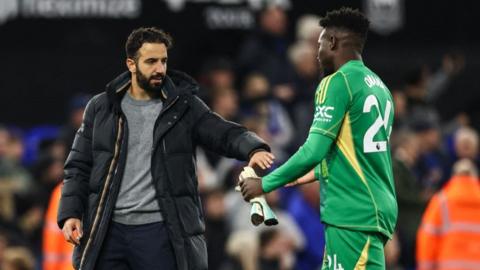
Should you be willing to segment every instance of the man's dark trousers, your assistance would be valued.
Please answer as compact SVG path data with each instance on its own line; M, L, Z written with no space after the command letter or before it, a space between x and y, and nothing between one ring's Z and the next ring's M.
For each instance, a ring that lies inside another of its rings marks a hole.
M154 223L142 225L127 225L111 222L107 235L102 247L95 269L100 270L152 270L156 269L169 270L176 270L176 266L175 259L166 228L163 222Z

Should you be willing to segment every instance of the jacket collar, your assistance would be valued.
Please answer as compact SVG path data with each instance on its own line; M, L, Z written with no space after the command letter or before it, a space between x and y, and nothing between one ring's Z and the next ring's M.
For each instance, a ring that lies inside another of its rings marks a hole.
M161 96L160 97L165 104L169 104L171 102L178 96L185 93L197 94L199 90L199 86L195 80L184 72L173 70L168 70ZM124 95L130 86L131 82L131 75L129 71L125 71L107 84L106 89L107 97L109 102L117 113L121 111L121 101Z

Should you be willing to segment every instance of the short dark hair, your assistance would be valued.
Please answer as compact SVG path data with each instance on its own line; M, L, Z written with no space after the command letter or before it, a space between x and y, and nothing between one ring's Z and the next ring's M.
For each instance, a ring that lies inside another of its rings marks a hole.
M339 8L341 9L334 10L327 12L325 16L321 18L319 23L323 28L332 27L338 28L352 32L358 35L361 39L363 44L366 40L369 26L370 22L366 16L357 9L354 9L346 7Z
M136 59L139 50L144 43L161 43L166 45L167 49L171 48L173 44L173 40L171 36L167 33L162 30L155 27L150 27L146 28L142 27L132 31L127 40L125 46L126 54L127 58Z

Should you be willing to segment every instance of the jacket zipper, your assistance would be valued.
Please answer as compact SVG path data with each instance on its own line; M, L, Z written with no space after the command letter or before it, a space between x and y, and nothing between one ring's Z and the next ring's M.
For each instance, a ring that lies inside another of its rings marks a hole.
M179 98L178 95L174 100L163 109L162 110L157 118L157 119L154 125L154 133L159 120L161 115L166 111L172 106L174 105ZM153 144L155 145L152 145L151 154L151 164L153 164L154 152L157 144ZM162 139L163 151L164 157L166 156L166 150L165 141L166 140ZM156 191L156 192L158 196L159 191L158 191L154 182L154 178L152 174L152 184L154 187ZM160 207L161 207L161 203L159 202ZM161 160L164 161L164 158ZM152 136L154 136L153 133ZM155 140L155 138L152 139ZM161 213L164 214L166 213Z
M174 100L169 103L166 107L162 109L157 119L158 120L163 113L164 113L178 101L179 97L180 96L176 96ZM156 121L155 125L154 129L155 128L158 122L159 121Z
M114 168L116 172L117 163L120 151L121 137L123 124L123 120L122 117L119 117L118 124L118 131L116 140L115 144L114 157L113 157L109 167L108 175L102 190L102 194L100 200L99 205L96 212L92 227L84 251L82 252L81 259L79 267L79 270L81 270L85 261L85 257L91 245L92 238L95 234L98 227L100 217L103 210L104 205L106 201L106 196L108 188L110 185L111 180L114 174Z
M165 157L167 156L166 146L165 139L162 139L163 156L161 160L164 165L166 169L167 165L165 161ZM170 104L161 111L159 116L156 120L160 119L160 116L172 106L174 105L179 98L178 95ZM156 146L157 145L153 145L152 148L151 160L151 164L153 164L154 153ZM157 195L160 193L157 187L154 182L154 178L152 174L152 183L157 194ZM164 217L165 221L169 220L168 219L168 213L162 210L161 208L162 214ZM167 178L167 181L165 181L166 185L170 186L169 180ZM157 198L160 207L162 208L162 204L160 200L158 199ZM155 131L158 121L154 124L154 129ZM168 178L168 174L168 172L166 177Z
M160 113L155 122L153 130L155 131L160 119L161 115L171 107L178 101L179 97L178 95L177 97L165 107L162 109ZM155 142L153 146L152 144L152 154L155 149L157 145ZM155 141L155 138L152 139ZM152 157L153 159L153 154ZM153 134L152 135L153 137Z

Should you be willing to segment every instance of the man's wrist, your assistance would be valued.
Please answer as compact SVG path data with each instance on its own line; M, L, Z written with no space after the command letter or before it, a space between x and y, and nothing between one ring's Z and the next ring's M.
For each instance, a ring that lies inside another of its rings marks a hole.
M263 148L258 148L253 150L249 153L248 158L251 159L255 153L261 152L266 151L264 152L269 152L269 151Z

